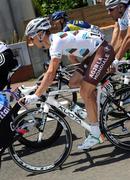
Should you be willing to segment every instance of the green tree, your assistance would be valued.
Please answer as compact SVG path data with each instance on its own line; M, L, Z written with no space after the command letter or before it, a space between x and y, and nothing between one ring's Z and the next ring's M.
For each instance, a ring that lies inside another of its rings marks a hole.
M36 12L36 16L43 16L51 14L56 11L59 10L63 10L68 11L66 10L77 8L82 7L87 5L87 1L83 0L32 0L34 7L34 8Z

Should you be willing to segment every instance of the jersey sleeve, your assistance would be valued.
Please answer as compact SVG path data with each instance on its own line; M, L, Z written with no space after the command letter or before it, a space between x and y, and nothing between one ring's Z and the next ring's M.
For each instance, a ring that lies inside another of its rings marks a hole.
M128 8L128 25L130 28L130 5Z
M128 6L128 7L123 16L123 17L118 19L119 27L121 31L126 30L130 25L130 6Z
M51 58L56 58L61 59L63 53L62 52L62 46L63 48L62 44L62 40L57 36L56 35L53 39L53 43L52 41L50 49L50 54Z

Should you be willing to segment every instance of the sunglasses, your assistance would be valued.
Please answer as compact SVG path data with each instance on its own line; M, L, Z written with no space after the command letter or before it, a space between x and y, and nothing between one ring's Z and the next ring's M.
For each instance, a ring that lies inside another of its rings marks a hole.
M32 32L34 33L30 33L29 36L28 34L29 38L34 39L34 37L38 34L36 32Z
M36 36L38 37L38 38L40 42L41 38L40 40L39 36L37 36L38 34L36 33L31 33L30 35L29 33L29 38L32 42L33 41L35 36ZM42 37L43 39L46 33L45 30L42 35Z
M116 8L109 8L111 9L107 9L107 11L111 12Z
M34 37L29 37L29 38L32 42L34 39Z
M111 12L114 11L117 6L117 5L114 6L110 8L107 8L107 11Z

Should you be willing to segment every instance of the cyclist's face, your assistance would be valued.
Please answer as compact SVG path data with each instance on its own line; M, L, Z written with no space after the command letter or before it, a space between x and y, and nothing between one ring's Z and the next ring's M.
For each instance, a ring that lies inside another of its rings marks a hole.
M117 6L114 8L112 8L108 9L108 14L112 17L114 21L115 21L119 20L117 19L120 18L119 7Z
M33 37L29 37L31 42L33 46L35 45L39 48L44 48L42 47L49 48L50 46L50 45L46 34L45 33L43 37L43 32L39 32L36 36Z
M62 31L63 19L58 19L60 20L53 21L53 26L55 31L57 32Z

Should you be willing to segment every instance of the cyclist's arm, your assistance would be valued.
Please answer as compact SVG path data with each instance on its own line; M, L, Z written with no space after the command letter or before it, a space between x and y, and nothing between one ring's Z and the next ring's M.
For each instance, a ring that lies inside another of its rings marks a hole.
M124 31L120 31L117 38L115 48L114 49L116 53L117 54L121 47L121 45L123 42L126 34L126 30L122 30Z
M126 31L122 31L122 38L121 36L122 40L122 43L120 44L120 48L116 55L117 60L118 59L121 59L129 48L130 48L130 25L127 30L127 33Z
M119 26L117 22L116 21L114 28L111 41L111 45L113 46L115 51L118 51L116 50L120 47L116 47L118 46L117 40L118 42L119 30Z
M53 57L55 58L51 58L51 59L48 69L43 78L40 85L36 91L35 93L39 98L43 93L44 92L45 92L52 83L55 77L56 73L57 70L60 62L60 59Z

